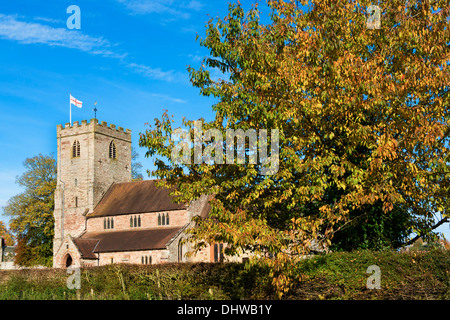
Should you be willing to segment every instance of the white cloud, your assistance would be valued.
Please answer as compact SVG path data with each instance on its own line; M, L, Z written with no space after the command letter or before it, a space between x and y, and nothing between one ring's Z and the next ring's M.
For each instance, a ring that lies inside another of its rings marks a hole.
M186 75L173 70L165 71L160 68L155 68L141 64L131 63L124 62L124 58L129 54L125 53L121 54L113 50L116 45L111 44L110 42L102 37L95 37L84 34L78 30L70 30L66 28L57 28L34 22L30 22L20 21L16 15L8 15L0 14L0 39L4 39L16 41L23 44L44 44L50 46L56 46L79 50L94 55L99 55L111 58L119 59L131 70L148 78L172 82L178 82L187 80Z
M65 21L58 19L49 18L45 17L34 17L33 20L46 22L50 23L59 24L65 24Z
M134 72L139 73L150 79L162 80L170 82L174 82L175 81L177 82L187 77L185 75L175 71L174 70L164 71L159 68L154 68L145 65L133 63L130 63L126 66L134 71Z
M203 6L204 5L200 2L196 0L192 0L192 2L191 0L187 6L186 4L186 8L191 9L196 11L200 11Z
M153 13L158 14L172 15L173 17L180 18L189 19L190 15L189 10L199 11L203 6L203 4L197 0L191 0L187 5L184 1L170 0L116 0L125 5L127 9L131 11L134 14L149 14Z
M101 37L94 37L83 34L82 32L65 28L57 28L33 22L26 22L17 20L17 16L0 14L0 38L16 41L25 44L45 44L51 46L58 46L80 50L91 54L119 58L124 56L116 53L110 50L111 44L106 40Z
M165 100L177 103L185 103L188 101L181 99L172 97L168 95L162 94L150 93L150 96L156 97Z

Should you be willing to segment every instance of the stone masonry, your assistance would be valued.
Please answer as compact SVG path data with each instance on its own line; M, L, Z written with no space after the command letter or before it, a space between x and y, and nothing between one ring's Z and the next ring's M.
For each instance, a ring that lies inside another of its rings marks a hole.
M131 130L118 127L112 124L108 126L106 122L99 123L95 118L88 123L85 119L80 124L76 121L71 125L57 125L57 147L58 153L57 158L58 166L57 185L55 193L55 208L54 212L55 224L54 247L54 266L55 264L55 256L60 248L64 236L78 237L85 229L85 215L93 210L111 184L115 182L131 182ZM110 159L109 154L110 142L114 142L116 149L116 159ZM73 145L78 140L80 147L79 157L73 157Z

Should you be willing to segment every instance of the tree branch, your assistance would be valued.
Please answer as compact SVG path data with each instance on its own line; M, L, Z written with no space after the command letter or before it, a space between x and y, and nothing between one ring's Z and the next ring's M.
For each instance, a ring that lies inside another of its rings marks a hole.
M442 219L437 223L433 226L431 227L430 231L435 229L444 223L449 222L450 222L450 219L447 217L446 217ZM413 238L405 243L399 246L399 247L403 247L412 244L419 239L422 235L419 234Z

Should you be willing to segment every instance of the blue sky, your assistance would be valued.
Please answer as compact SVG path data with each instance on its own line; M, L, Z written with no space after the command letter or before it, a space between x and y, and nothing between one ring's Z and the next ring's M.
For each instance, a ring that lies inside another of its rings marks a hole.
M145 131L144 123L151 122L166 109L179 121L184 116L190 119L212 119L211 106L214 100L200 96L199 91L190 84L187 66L199 67L203 58L209 54L195 39L197 33L204 37L206 21L211 17L226 16L229 2L198 0L183 1L161 0L140 0L68 1L54 0L38 1L16 0L0 2L0 149L3 155L0 159L0 208L8 199L21 191L15 183L15 177L23 172L23 161L40 153L45 154L56 153L56 125L69 123L69 93L83 102L83 109L72 107L72 121L78 121L94 118L94 102L98 102L97 119L131 129L133 144L140 154L140 160L145 168L152 168L152 161L144 157L145 151L138 147L139 133ZM78 5L81 12L81 30L68 30L67 19L72 15L65 11L72 4Z
M98 119L132 130L133 145L140 154L140 161L146 170L153 167L152 160L144 157L145 151L138 146L139 133L146 131L145 123L160 117L164 109L174 116L177 123L183 117L190 119L204 118L208 121L214 117L211 107L215 100L198 95L199 91L189 83L188 65L198 68L208 51L195 40L196 32L203 38L207 19L211 17L224 17L228 11L228 1L192 0L183 1L169 0L68 0L15 0L0 2L0 151L0 207L4 206L7 200L21 191L14 179L23 173L23 161L40 153L45 154L56 153L56 125L69 123L69 93L83 102L83 109L72 107L72 121L79 121L94 118L94 102L98 102ZM70 30L66 27L70 15L66 10L72 4L79 6L81 13L81 30ZM438 230L450 237L448 224ZM244 8L248 9L253 1L243 0ZM0 215L0 220L7 222L7 218Z

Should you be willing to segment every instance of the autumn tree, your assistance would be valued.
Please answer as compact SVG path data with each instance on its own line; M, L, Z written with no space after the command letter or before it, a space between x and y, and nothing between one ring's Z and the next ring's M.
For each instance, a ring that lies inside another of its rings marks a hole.
M10 217L10 230L15 234L17 241L15 263L19 265L28 266L38 265L51 266L53 254L52 253L54 229L54 220L53 216L54 206L54 191L56 187L56 161L53 155L40 155L31 158L27 158L24 162L25 171L22 175L16 178L16 183L23 187L24 191L8 200L7 204L4 208L4 214Z
M261 175L262 161L255 164L217 164L193 162L195 148L191 148L190 161L182 163L173 159L172 152L177 146L171 119L166 113L141 135L140 145L148 148L147 156L157 156L152 174L164 180L161 185L177 187L178 201L188 202L204 194L214 194L210 216L205 219L197 218L197 228L189 230L198 250L206 243L227 242L230 255L249 248L256 256L265 257L269 251L273 258L265 260L273 270L274 282L281 294L289 288L290 266L310 249L313 242L330 245L338 229L352 221L351 213L376 204L382 207L378 214L390 213L398 205L405 206L412 219L408 222L412 231L424 238L433 236L433 227L449 220L449 97L448 93L450 53L448 19L450 9L448 1L390 1L379 5L380 28L368 26L370 1L268 1L270 23L262 24L257 4L246 13L239 3L230 5L228 16L210 20L206 27L206 36L199 43L210 51L210 56L205 58L201 67L188 69L192 83L202 95L219 99L212 107L216 120L203 123L203 130L216 128L225 134L226 129L279 130L279 170L271 175ZM223 154L227 152L226 139L201 139L203 152L223 140ZM184 119L183 124L194 141L194 121ZM211 71L214 67L224 73L223 79L212 78ZM337 196L327 202L331 187ZM439 213L443 218L436 223L434 218Z
M7 246L11 246L14 245L14 238L10 231L8 230L3 221L0 221L0 237L4 238L5 242Z

